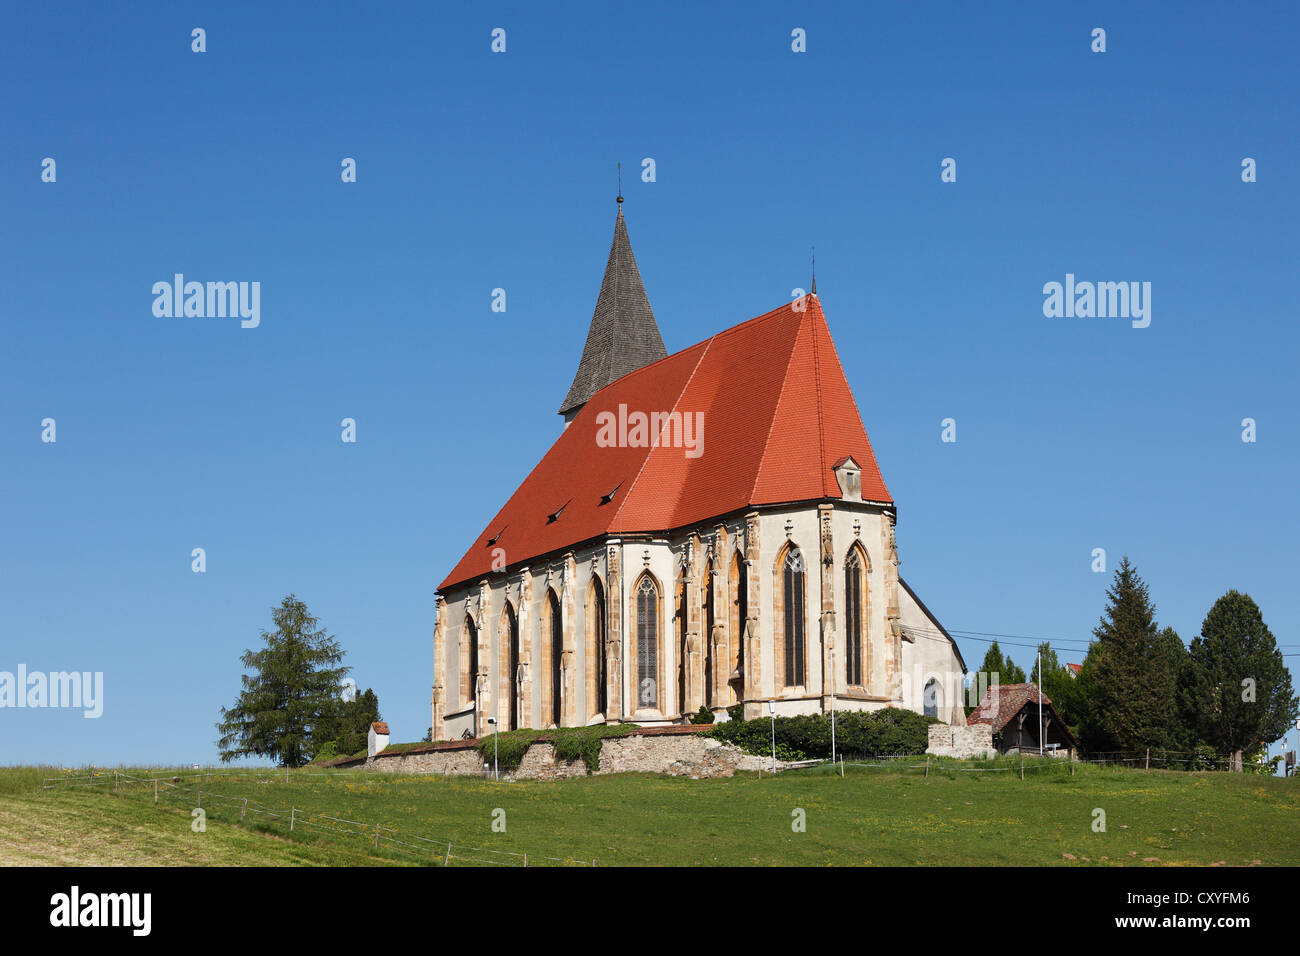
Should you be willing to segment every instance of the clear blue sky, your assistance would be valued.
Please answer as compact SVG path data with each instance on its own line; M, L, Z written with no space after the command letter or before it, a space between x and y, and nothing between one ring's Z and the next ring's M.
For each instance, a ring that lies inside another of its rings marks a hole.
M949 628L1053 638L1065 660L1080 660L1111 576L1090 572L1092 548L1134 559L1165 623L1190 641L1214 600L1230 587L1249 592L1300 671L1297 328L1298 96L1295 5L1113 4L738 5L723 12L688 4L446 6L209 4L8 5L0 15L0 669L104 671L106 708L98 721L71 711L0 711L0 762L205 762L216 758L214 720L239 690L240 663L284 594L295 591L341 642L359 685L374 687L398 740L419 740L429 723L434 587L561 430L556 410L576 369L613 229L616 161L622 161L629 233L670 352L779 305L806 282L813 243L823 307L898 511L901 571ZM236 319L155 318L151 286L179 271L191 279L260 281L261 327L241 330ZM1152 282L1152 323L1043 317L1043 284L1078 278ZM191 28L206 28L208 53L191 53ZM489 52L492 28L507 29L507 53ZM1241 182L1242 157L1258 160L1258 183ZM357 419L358 443L340 442L342 418ZM957 184L939 182L943 158L957 159ZM357 159L358 182L340 182L342 158ZM1107 53L1090 52L1092 28L1107 29ZM57 419L57 444L40 442L44 417ZM957 443L939 441L943 418L957 419ZM57 183L40 182L42 158L57 160ZM190 572L194 547L207 549L207 573ZM793 28L807 30L807 53L790 52ZM1258 421L1258 442L1240 441L1244 417ZM507 312L489 310L494 287L507 289ZM643 157L656 160L657 182L638 179ZM972 667L987 645L962 639ZM1028 668L1033 648L1007 647Z

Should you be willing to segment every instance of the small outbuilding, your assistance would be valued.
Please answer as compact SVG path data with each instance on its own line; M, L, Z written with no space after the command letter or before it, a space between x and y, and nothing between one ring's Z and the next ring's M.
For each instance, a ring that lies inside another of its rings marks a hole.
M990 724L994 747L1003 754L1040 754L1055 756L1068 756L1079 749L1079 744L1046 695L1041 693L1036 683L1027 683L990 686L981 704L967 718L968 725Z
M382 721L372 722L368 732L367 747L367 754L372 757L381 752L387 747L390 739L388 725Z

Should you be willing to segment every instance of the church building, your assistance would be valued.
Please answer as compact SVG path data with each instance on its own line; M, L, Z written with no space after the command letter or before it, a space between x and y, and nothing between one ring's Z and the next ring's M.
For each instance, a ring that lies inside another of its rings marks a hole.
M899 575L895 503L882 477L813 285L813 292L667 355L629 240L620 196L612 246L577 372L559 410L565 422L558 439L436 589L432 739L453 739L501 730L630 722L645 725L683 723L704 707L721 720L738 703L745 717L806 714L900 706L964 725L961 688L966 666L953 639Z

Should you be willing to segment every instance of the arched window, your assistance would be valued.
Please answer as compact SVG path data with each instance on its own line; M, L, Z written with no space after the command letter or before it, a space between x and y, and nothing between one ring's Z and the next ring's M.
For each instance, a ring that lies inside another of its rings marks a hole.
M504 729L511 730L519 728L519 691L520 639L517 617L511 605L507 602L503 609L498 630L499 664L499 680L501 688L501 699L506 702L505 725Z
M586 683L587 688L586 705L589 717L608 714L607 634L607 614L604 590L599 578L593 574L588 587L585 611L585 628L587 637L586 672L588 676Z
M937 679L932 678L925 684L923 695L923 712L926 717L939 717L939 709L942 704L942 692Z
M563 714L562 662L563 646L563 627L560 603L553 590L548 592L550 628L550 643L551 721L557 727L561 725Z
M805 624L805 568L801 552L798 548L791 546L783 562L782 569L784 684L788 687L802 686L806 681Z
M702 641L704 660L704 703L711 708L714 704L714 672L715 666L713 640L713 633L715 622L713 589L713 564L711 560L706 563L702 578L702 591L703 627Z
M641 578L636 591L637 682L637 706L641 709L653 709L659 707L658 672L659 642L658 626L659 616L659 592L653 580L646 574Z
M747 584L748 578L745 572L744 559L739 552L733 554L729 576L729 589L731 595L729 629L730 657L730 674L743 675L744 657L744 630L748 614L747 603ZM738 683L735 690L734 698L738 700L743 694L743 683Z
M465 619L463 630L463 637L466 647L466 669L465 678L462 685L464 701L467 703L477 698L478 656L478 638L477 629L472 618L468 614Z
M847 684L855 686L863 686L863 651L864 619L863 612L866 587L865 568L856 548L851 550L845 563L845 648L844 653Z

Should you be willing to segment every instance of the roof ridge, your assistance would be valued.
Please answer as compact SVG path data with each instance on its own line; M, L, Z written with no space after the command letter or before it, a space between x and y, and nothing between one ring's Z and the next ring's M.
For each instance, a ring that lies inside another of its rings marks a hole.
M798 330L796 329L781 382L781 388L777 396L769 423L767 433L764 437L763 448L754 476L754 481L747 498L752 503L756 496L758 484L762 476L772 435L775 428L782 399L784 398L789 378L790 369L797 351L794 342L797 338Z
M653 368L658 365L693 349L703 346L707 347L715 340L724 337L758 321L775 317L779 313L788 308L791 303L787 303L774 309L733 326L721 330L704 339L691 344L652 362L642 366L611 382L592 393L590 401L601 391L612 386L616 383L622 382Z
M611 522L611 528L614 522L621 521L623 514L623 506L630 500L639 480L655 451L659 446L657 440L659 436L655 436L655 440L648 452L643 459L636 475L632 480L627 493L623 497ZM686 378L677 398L670 407L670 412L676 410L680 404L686 391L708 353L714 342L722 333L716 333L703 343L704 347L691 372ZM620 525L618 533L623 533Z
M828 325L818 299L819 311L821 315L821 323L830 342L830 347L840 371L852 408L853 414L859 422L863 422L863 436L867 450L876 466L877 472L876 476L884 489L888 494L888 486L880 469L878 460L869 434L866 430L864 420L851 383L842 363L839 359L838 350L835 346L833 337L830 336Z
M820 378L820 361L818 347L818 323L814 320L811 330L814 380L814 387L818 425L819 463L820 476L823 495L829 497L830 490L828 486L826 463L825 430L823 399ZM816 304L820 313L820 302Z

